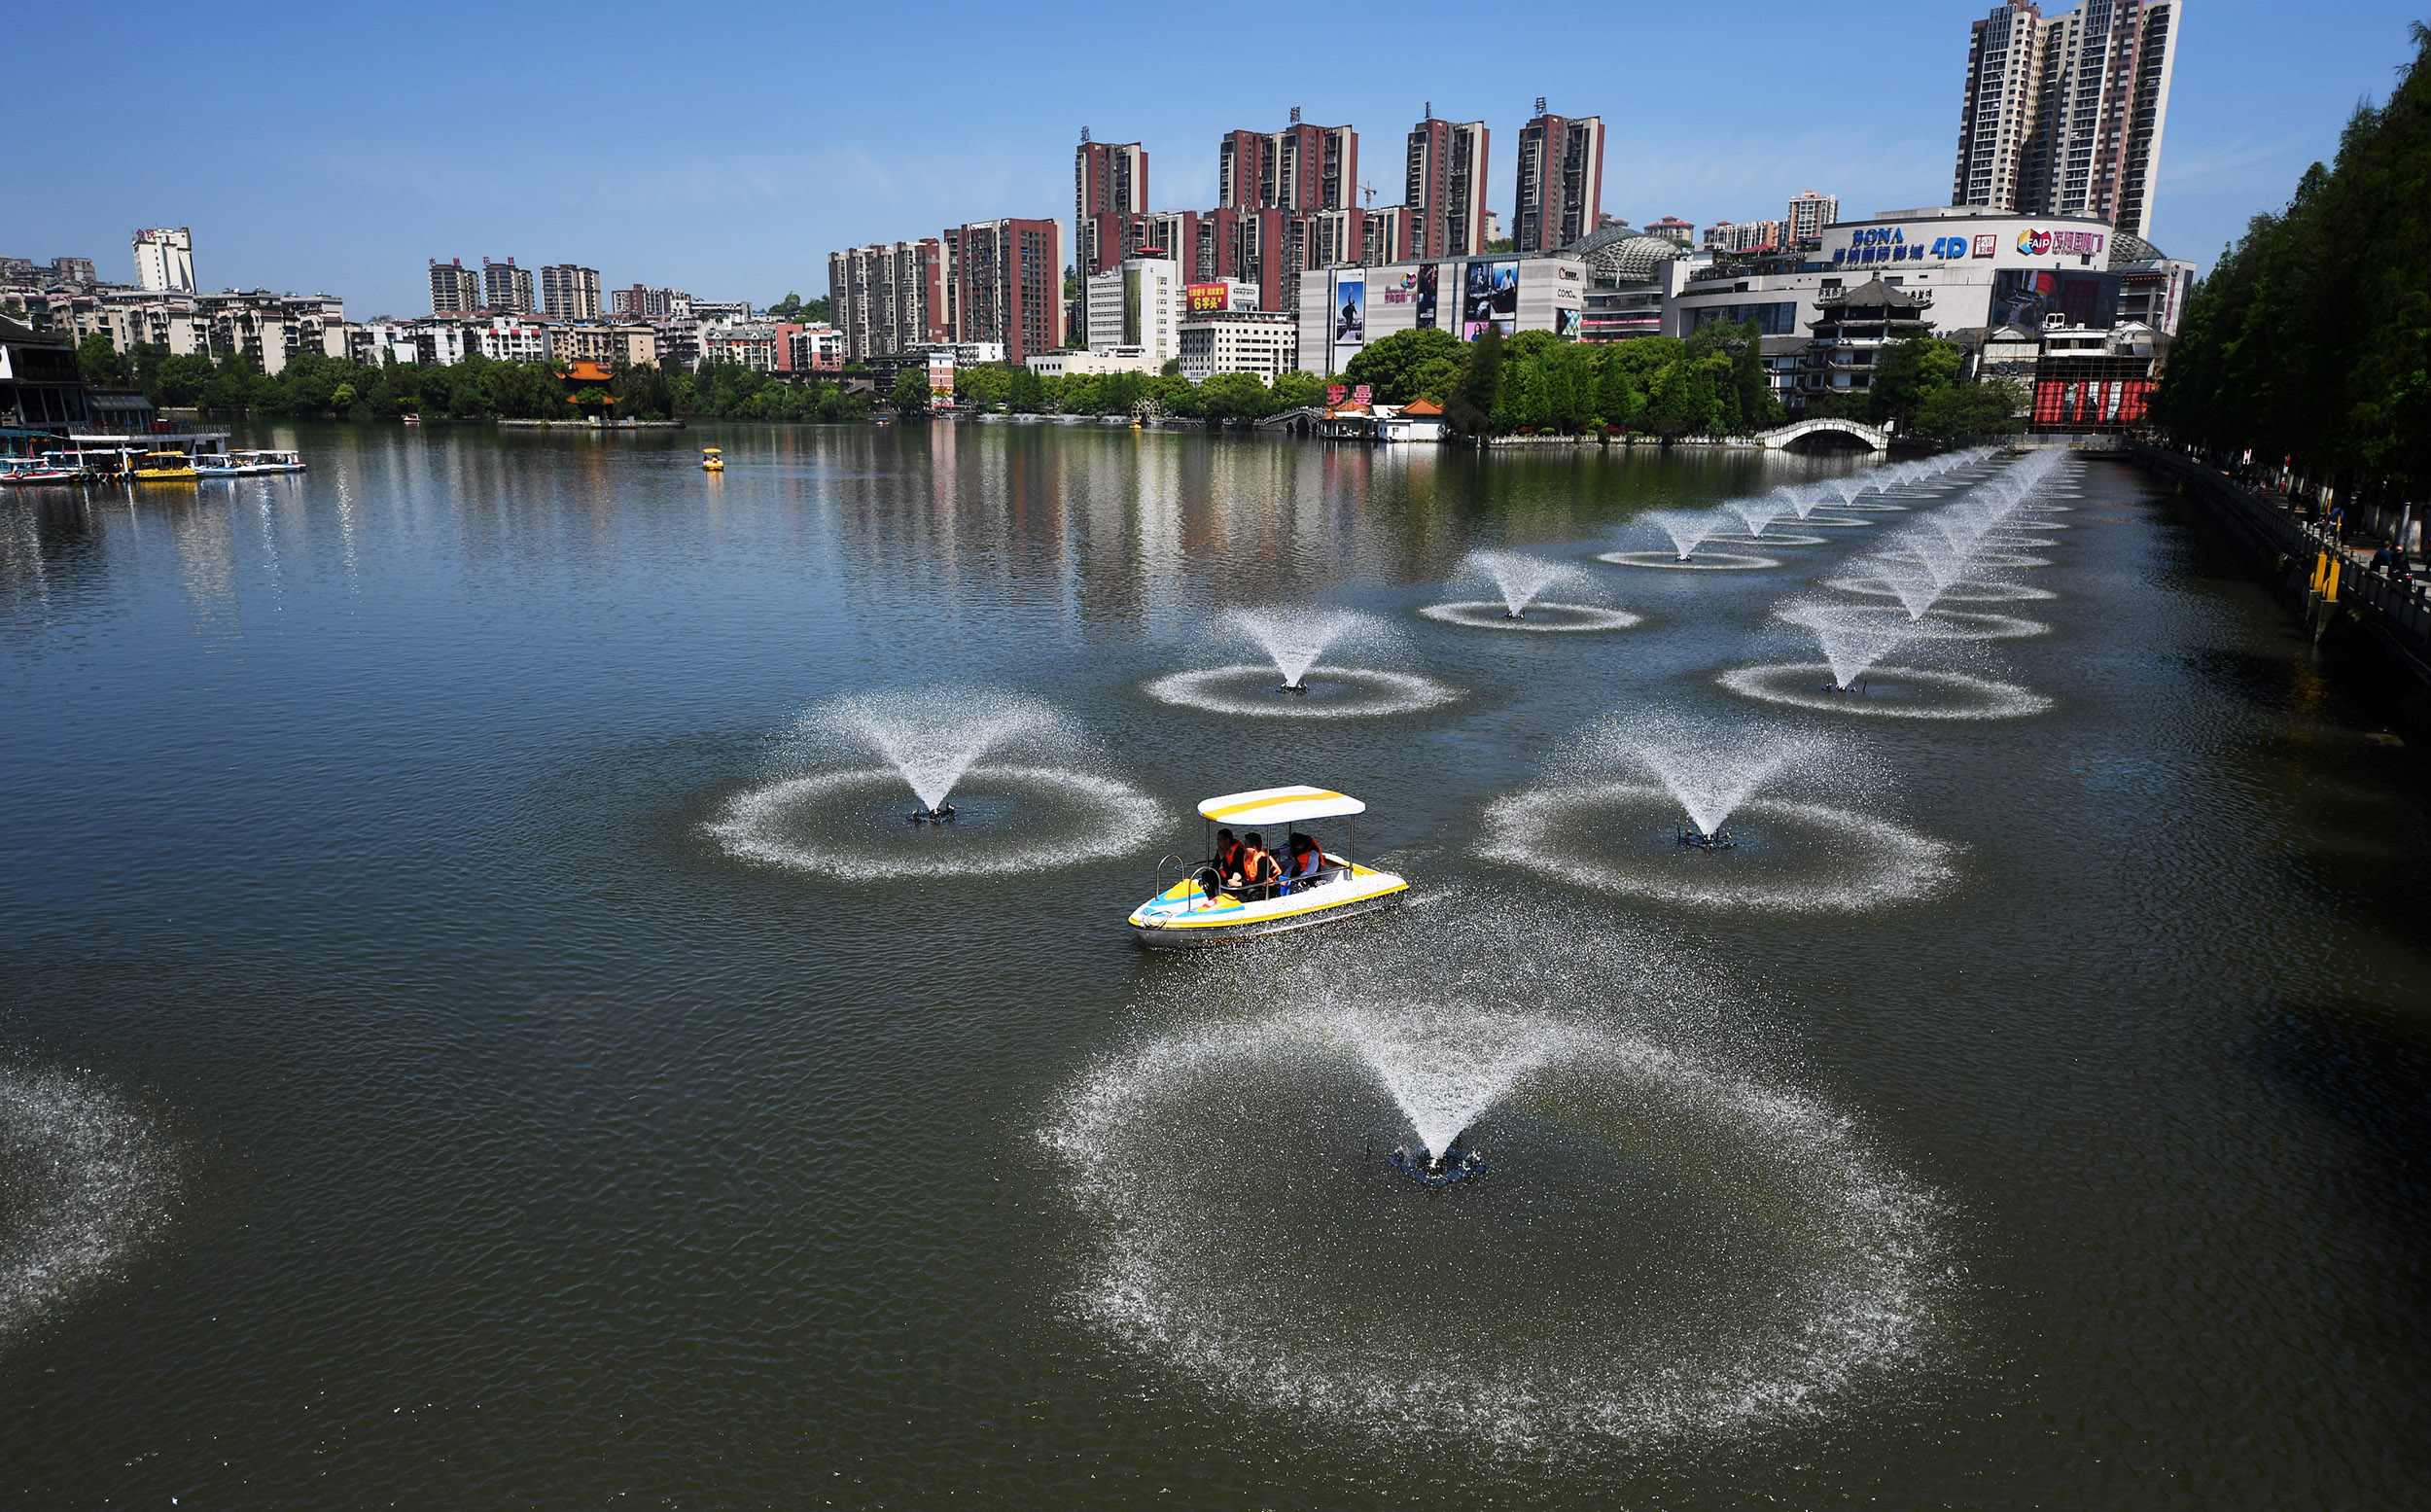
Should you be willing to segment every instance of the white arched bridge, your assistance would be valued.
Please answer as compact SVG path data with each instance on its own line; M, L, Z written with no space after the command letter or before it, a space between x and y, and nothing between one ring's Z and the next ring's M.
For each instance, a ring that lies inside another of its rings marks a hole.
M1771 431L1758 433L1754 439L1769 449L1780 449L1803 438L1827 433L1835 433L1852 438L1874 451L1887 451L1890 440L1888 432L1879 427L1844 418L1816 418L1799 421Z

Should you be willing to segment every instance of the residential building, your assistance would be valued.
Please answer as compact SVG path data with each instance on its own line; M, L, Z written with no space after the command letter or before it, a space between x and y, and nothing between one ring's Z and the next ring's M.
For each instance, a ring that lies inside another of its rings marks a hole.
M612 312L616 317L642 320L653 320L673 315L675 302L681 300L688 306L688 296L677 290L637 285L612 292Z
M743 318L730 318L714 323L703 323L698 330L699 360L703 363L731 362L760 372L778 371L778 335L775 322ZM786 359L790 365L791 355L789 342Z
M1735 254L1745 254L1781 248L1785 243L1784 228L1781 222L1766 221L1741 224L1724 221L1707 229L1703 235L1702 245L1708 250Z
M1295 369L1298 359L1298 320L1288 313L1246 307L1216 308L1186 314L1180 331L1180 374L1195 385L1217 372L1252 372L1268 383Z
M190 230L185 228L169 229L138 229L133 233L132 246L139 289L156 293L192 293L195 289Z
M1696 238L1696 229L1692 223L1675 217L1667 216L1644 227L1643 234L1673 241L1682 247L1692 246Z
M562 321L585 321L598 319L604 311L599 270L569 264L544 266L541 270L541 311L547 319Z
M1582 239L1599 227L1604 136L1601 117L1566 118L1545 113L1539 99L1539 114L1522 128L1519 140L1513 241L1515 252L1553 252Z
M1475 339L1491 324L1506 336L1522 331L1545 331L1568 340L1582 335L1588 265L1578 258L1564 254L1528 257L1497 255L1473 260L1319 268L1299 272L1297 368L1321 376L1340 371L1367 343L1411 329L1443 329L1463 340Z
M1823 228L1839 221L1839 202L1836 195L1826 195L1810 191L1791 198L1786 211L1786 241L1791 247L1820 240Z
M846 361L844 335L829 323L793 324L780 328L785 343L785 369L798 375L833 371L841 369Z
M93 262L84 258L60 257L53 259L51 268L51 281L57 285L93 287L99 283Z
M1091 142L1084 128L1075 158L1075 249L1077 273L1084 278L1104 271L1140 253L1138 221L1147 213L1147 152L1141 143L1115 144Z
M1300 123L1295 106L1290 126L1270 134L1239 129L1225 134L1219 145L1219 206L1235 209L1273 208L1306 213L1354 209L1357 203L1357 135L1354 126L1320 126Z
M1414 246L1417 213L1409 205L1395 205L1364 212L1360 254L1356 260L1366 264L1379 264L1410 260L1416 256Z
M639 322L552 326L547 333L550 360L560 363L586 362L609 367L653 367L658 359L656 333L648 323Z
M948 316L945 243L936 237L857 247L828 256L830 321L843 335L846 361L859 363L910 352L946 337Z
M452 259L444 264L433 258L428 268L433 315L471 313L483 307L478 269L466 269L459 259Z
M1427 116L1413 127L1407 139L1404 196L1409 225L1393 259L1438 259L1482 253L1487 229L1489 129L1483 122L1457 123L1432 117L1430 103Z
M958 342L982 341L1003 342L1011 362L1019 363L1063 344L1066 316L1063 284L1064 261L1060 222L1007 218L949 228L943 238L946 331L940 334Z
M481 307L506 313L529 314L535 311L534 287L531 271L517 266L512 256L498 264L484 256L481 270Z
M1184 311L1184 285L1179 263L1162 259L1133 259L1085 279L1085 346L1094 351L1138 347L1150 355L1159 366L1179 357L1179 331Z
M2090 218L2107 222L2122 233L2142 237L2148 229L2177 40L2180 0L2087 0L2074 11L2046 18L2037 0L2004 0L1987 18L1973 22L1951 204L2041 217Z

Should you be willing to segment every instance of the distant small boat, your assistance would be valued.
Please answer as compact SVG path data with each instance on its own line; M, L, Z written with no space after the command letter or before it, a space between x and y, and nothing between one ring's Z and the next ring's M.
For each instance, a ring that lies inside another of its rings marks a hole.
M422 417L417 413L405 413L401 416L403 424L409 426L418 426L422 424Z
M205 479L300 473L307 470L299 453L291 450L255 450L197 456L194 461L198 475Z
M721 449L716 447L706 447L702 450L701 467L705 472L722 473L724 467Z
M192 456L178 452L152 452L136 458L130 471L134 480L141 482L190 482L197 480L201 475Z
M69 484L83 481L89 475L84 469L62 466L47 459L9 458L0 460L0 484L37 485L42 484Z

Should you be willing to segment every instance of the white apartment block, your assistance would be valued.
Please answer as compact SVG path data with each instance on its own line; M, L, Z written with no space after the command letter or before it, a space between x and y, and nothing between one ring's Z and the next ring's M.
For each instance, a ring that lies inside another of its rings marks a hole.
M1219 372L1250 372L1269 383L1297 366L1298 319L1290 313L1244 307L1193 315L1183 321L1180 340L1180 374L1195 385Z
M1157 259L1126 259L1116 266L1088 278L1086 288L1087 345L1092 352L1135 348L1148 354L1160 371L1163 363L1180 357L1179 334L1184 309L1184 290L1179 262Z
M186 228L168 229L138 229L133 233L132 248L140 290L157 293L190 293L195 290L190 230Z

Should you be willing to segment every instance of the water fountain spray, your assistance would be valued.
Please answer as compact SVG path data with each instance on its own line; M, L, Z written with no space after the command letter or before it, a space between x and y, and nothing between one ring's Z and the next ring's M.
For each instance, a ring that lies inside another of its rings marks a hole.
M1551 587L1558 585L1575 587L1589 585L1595 580L1579 568L1514 551L1482 549L1464 555L1454 577L1492 580L1505 605L1505 619L1525 620L1527 607Z
M1676 552L1676 559L1681 562L1691 562L1697 546L1720 530L1723 522L1719 510L1653 510L1641 515L1640 519L1661 529L1672 541Z
M1227 611L1224 623L1256 642L1273 661L1282 679L1278 692L1307 695L1306 677L1308 671L1329 647L1341 642L1379 636L1385 628L1374 616L1351 611L1284 608Z

